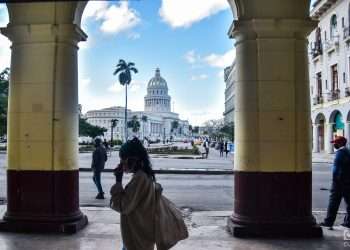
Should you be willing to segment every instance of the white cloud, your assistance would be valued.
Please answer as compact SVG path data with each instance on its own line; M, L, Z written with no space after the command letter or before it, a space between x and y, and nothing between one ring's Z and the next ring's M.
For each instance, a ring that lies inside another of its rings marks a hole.
M89 18L93 18L96 20L102 21L101 22L100 30L105 33L109 33L116 34L130 29L134 27L140 23L140 18L138 13L134 9L130 9L127 1L125 1L109 6L107 2L93 1L89 1L89 2L84 12L83 19L83 27L85 27L86 21Z
M222 117L222 110L220 109L214 110L216 109L208 109L207 111L199 110L191 110L189 113L188 109L186 110L178 110L180 114L182 119L188 119L191 125L195 126L199 126L203 125L206 121L214 119L221 119Z
M184 57L188 63L193 64L197 62L199 59L200 61L200 56L196 54L194 50L190 50L192 51L188 51L184 56Z
M132 40L136 40L140 38L142 36L138 33L135 33L133 32L128 34L128 38Z
M236 56L236 52L235 48L232 49L223 54L217 54L213 53L205 57L204 56L204 61L208 64L213 67L222 68L232 65L233 62Z
M10 67L11 50L10 49L11 43L5 36L1 35L0 36L0 71L1 71L6 67Z
M191 78L192 81L201 80L207 79L208 77L209 76L205 74L201 74L199 75L193 75Z
M123 91L124 90L124 86L122 86L122 85L118 83L115 83L109 87L108 88L107 90L110 92L115 93L119 93Z
M221 11L229 8L228 0L194 0L190 1L186 0L162 0L161 9L160 7L159 13L163 21L164 21L174 28L183 27L190 27L192 24L217 13Z

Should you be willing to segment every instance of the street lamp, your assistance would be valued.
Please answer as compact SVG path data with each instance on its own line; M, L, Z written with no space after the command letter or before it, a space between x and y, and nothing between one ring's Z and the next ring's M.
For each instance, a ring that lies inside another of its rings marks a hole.
M116 127L118 120L119 119L112 119L111 122L111 147L113 147L113 131L114 127Z

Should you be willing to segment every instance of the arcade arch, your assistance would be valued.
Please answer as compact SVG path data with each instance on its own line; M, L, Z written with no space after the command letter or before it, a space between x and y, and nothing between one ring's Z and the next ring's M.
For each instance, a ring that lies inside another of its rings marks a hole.
M310 0L264 0L229 0L233 14L237 17L229 31L229 36L235 39L237 76L236 89L235 132L236 138L234 211L228 225L235 236L272 234L288 236L322 236L322 231L316 224L311 212L311 149L306 138L310 138L309 119L309 85L307 69L307 35L317 24L309 18ZM7 211L0 229L23 228L29 223L32 231L41 230L49 225L47 230L58 231L64 229L78 230L86 225L87 220L79 208L77 149L77 43L88 38L80 26L81 17L87 1L76 2L8 3L11 24L0 31L12 41L11 84L9 119L8 200ZM16 127L24 118L27 122L26 128ZM34 185L18 180L30 180ZM37 190L41 190L40 197L35 196ZM40 210L36 205L38 199L41 203Z

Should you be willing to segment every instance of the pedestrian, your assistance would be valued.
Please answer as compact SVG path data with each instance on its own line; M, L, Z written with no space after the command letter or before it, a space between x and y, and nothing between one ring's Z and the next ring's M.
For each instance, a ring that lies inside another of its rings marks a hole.
M333 140L331 142L336 150L336 153L333 165L332 174L332 183L330 191L329 203L327 211L327 215L323 222L319 225L327 227L332 227L335 221L340 203L343 197L346 204L346 208L347 214L344 218L344 221L341 225L345 227L350 228L350 151L346 147L347 139L342 136L338 136Z
M203 148L204 146L206 158L208 158L209 150L209 140L207 139L206 138L203 144Z
M111 155L111 151L110 150L109 145L106 139L104 139L103 144L104 147L109 156ZM111 141L111 145L112 147L112 143Z
M102 144L102 140L100 138L96 138L95 141L95 149L92 156L92 162L91 166L93 173L93 180L97 188L98 192L96 199L104 199L104 194L101 183L101 173L104 168L105 164L107 160L107 154L105 149Z
M226 155L226 159L229 151L229 145L227 141L225 141L224 146L224 150Z
M114 171L116 178L116 184L113 185L110 191L111 195L111 199L110 203L112 208L120 213L120 222L122 238L124 246L122 250L153 250L155 243L155 210L156 202L155 195L156 191L155 186L155 177L148 154L139 139L135 138L122 145L120 149L119 154L121 160L118 166ZM123 172L134 174L129 182L124 189L122 183Z
M224 148L224 144L222 140L219 142L220 157L223 157Z

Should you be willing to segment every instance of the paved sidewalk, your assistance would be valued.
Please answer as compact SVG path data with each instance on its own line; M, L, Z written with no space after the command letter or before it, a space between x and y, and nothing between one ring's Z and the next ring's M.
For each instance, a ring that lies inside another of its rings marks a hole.
M264 250L287 249L327 249L331 250L344 248L344 244L350 243L350 241L343 241L344 228L336 227L332 231L324 228L324 239L240 239L232 237L225 229L227 217L232 213L229 211L193 212L185 211L185 221L188 226L190 237L186 240L179 243L172 249L177 250L245 250L254 249ZM89 217L89 225L83 230L74 235L54 235L26 234L4 233L0 233L0 250L6 250L92 250L96 249L107 250L119 250L121 247L121 236L119 228L119 214L107 208L89 207L81 210ZM1 215L6 207L0 206ZM316 217L322 215L316 213Z
M312 156L312 162L315 163L327 163L332 164L334 160L335 154L321 153L313 153Z

